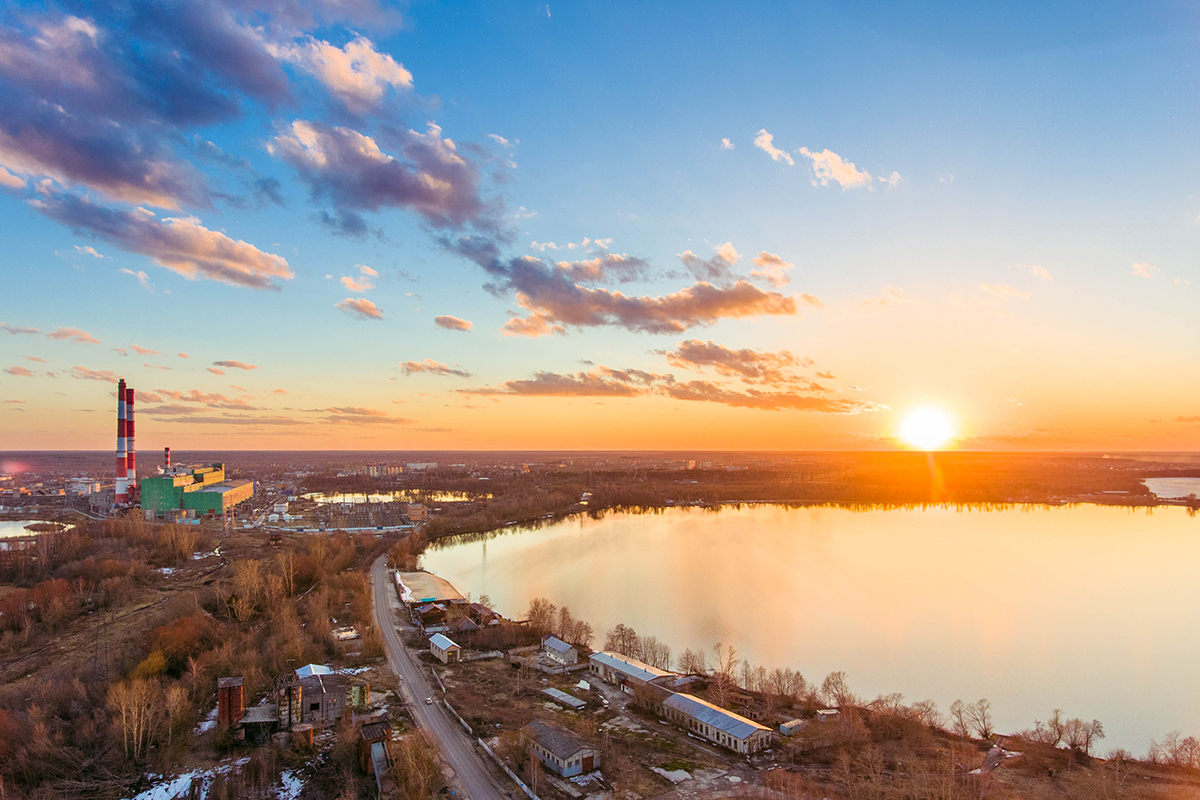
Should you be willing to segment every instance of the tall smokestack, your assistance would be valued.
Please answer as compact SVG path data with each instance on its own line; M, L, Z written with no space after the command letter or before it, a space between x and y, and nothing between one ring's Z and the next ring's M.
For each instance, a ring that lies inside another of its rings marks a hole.
M127 472L126 431L126 411L127 393L125 379L119 379L117 394L118 401L117 414L117 439L115 501L118 505L128 503L129 495Z
M131 498L137 487L136 472L135 428L134 417L135 391L131 388L126 388L126 439L127 461L127 477L129 482Z
M171 456L170 447L164 447L164 467L165 471L169 471L171 467Z

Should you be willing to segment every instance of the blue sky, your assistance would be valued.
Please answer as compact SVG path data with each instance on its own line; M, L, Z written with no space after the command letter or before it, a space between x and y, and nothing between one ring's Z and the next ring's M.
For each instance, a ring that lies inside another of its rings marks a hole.
M109 447L111 379L122 375L145 395L138 437L184 446L512 447L841 448L892 446L902 416L921 404L942 407L957 420L958 446L1046 449L1179 449L1200 446L1194 286L1200 219L1200 166L1195 155L1198 12L1182 4L943 5L789 4L372 4L176 1L169 4L44 4L11 6L0 15L0 232L6 288L0 319L0 407L0 431L14 448ZM64 327L86 332L98 344L46 336ZM437 325L443 315L472 322L469 332ZM233 253L215 268L210 247Z

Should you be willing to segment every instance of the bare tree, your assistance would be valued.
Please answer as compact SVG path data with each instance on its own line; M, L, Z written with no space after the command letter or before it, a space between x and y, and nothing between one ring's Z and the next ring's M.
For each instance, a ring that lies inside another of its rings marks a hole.
M820 692L823 702L839 708L858 705L858 699L850 690L846 678L846 674L841 671L835 671L826 676L822 684Z
M671 648L665 643L652 636L640 639L641 660L650 665L660 669L669 670L672 662Z
M574 620L568 608L564 606L559 609L557 622L554 632L561 639L568 640L574 629Z
M1061 743L1065 735L1065 722L1060 709L1054 709L1046 724L1046 729L1048 733L1047 742L1057 748Z
M940 712L937 707L936 702L932 700L925 700L915 703L912 707L913 716L923 724L929 727L940 729L946 724L946 719Z
M552 630L556 619L556 606L547 599L539 597L531 600L526 615L530 627L540 634L544 634Z
M980 738L985 739L990 738L994 731L990 701L984 698L966 707L966 717Z
M606 635L604 650L612 652L616 652L634 659L640 655L641 643L634 629L619 623Z
M960 700L955 700L950 707L950 719L952 732L960 736L967 737L970 733L970 728L968 714L968 706Z
M708 668L705 653L701 650L694 651L690 649L686 649L678 658L678 668L680 672L690 675L704 675L708 673Z

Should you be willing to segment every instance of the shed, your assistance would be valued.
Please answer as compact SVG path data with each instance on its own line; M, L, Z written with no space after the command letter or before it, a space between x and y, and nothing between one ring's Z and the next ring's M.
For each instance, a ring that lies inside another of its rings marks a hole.
M542 689L541 693L560 705L575 711L583 709L587 703L567 693L555 688Z
M444 664L453 662L457 663L460 659L461 647L443 634L438 633L432 636L429 641L430 647L430 652Z
M535 720L522 728L520 734L522 745L528 747L531 754L538 758L544 766L562 777L571 777L592 771L600 767L600 753L598 749L583 739L552 722Z
M780 734L787 736L793 735L799 732L806 724L804 720L800 719L795 719L782 723L779 728Z
M243 717L244 710L243 677L239 676L219 678L217 691L218 727L223 730L236 726Z

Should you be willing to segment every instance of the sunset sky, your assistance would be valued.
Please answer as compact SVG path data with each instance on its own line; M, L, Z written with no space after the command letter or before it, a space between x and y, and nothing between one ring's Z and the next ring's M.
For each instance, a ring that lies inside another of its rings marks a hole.
M959 3L675 3L435 3L377 6L367 0L129 0L6 4L0 14L0 450L114 448L114 381L123 376L138 392L139 449L893 449L906 414L925 406L950 414L962 449L1200 450L1200 102L1200 14L1193 3L1009 3L984 11Z

